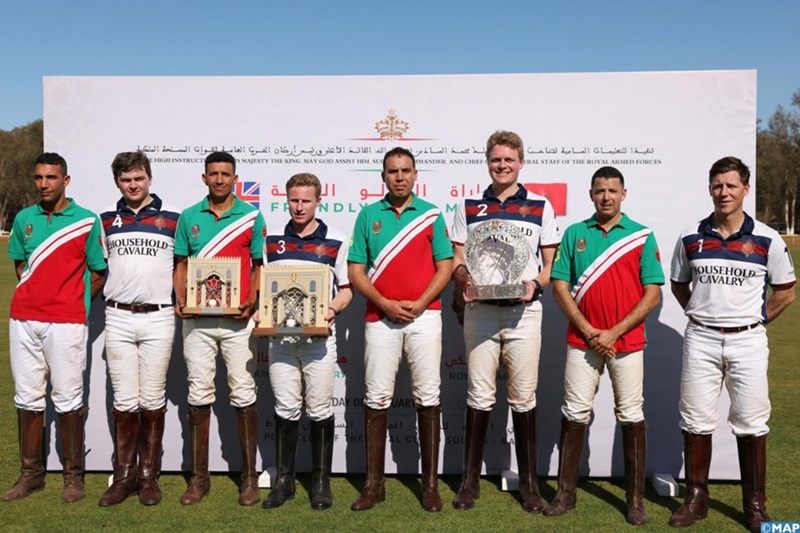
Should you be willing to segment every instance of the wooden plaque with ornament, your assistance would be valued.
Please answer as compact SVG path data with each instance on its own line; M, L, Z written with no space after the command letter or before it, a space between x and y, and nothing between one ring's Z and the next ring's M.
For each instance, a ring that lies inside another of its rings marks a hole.
M331 332L325 319L328 312L330 294L329 279L330 275L328 266L266 266L261 269L259 312L260 324L253 331L253 335L266 336L329 336Z
M186 306L182 308L182 312L187 315L218 317L223 316L234 316L242 314L239 308L241 294L240 273L240 258L235 258L215 257L217 258L188 258L187 275L187 291Z

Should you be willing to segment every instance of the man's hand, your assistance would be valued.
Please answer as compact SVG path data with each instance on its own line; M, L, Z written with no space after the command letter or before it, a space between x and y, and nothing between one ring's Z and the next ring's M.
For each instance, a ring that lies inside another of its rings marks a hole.
M524 279L520 281L527 286L527 290L526 295L522 297L519 301L524 302L531 302L535 296L536 287L532 280Z
M425 307L423 307L421 302L417 300L415 301L404 300L399 302L402 308L412 314L415 318L422 314L425 310Z
M182 310L185 306L185 300L176 297L175 310L175 314L180 318L185 319L192 317L183 313Z
M463 284L462 296L464 303L473 303L475 300L467 295L467 289L473 287L474 285L472 281L470 280L471 281L466 281L464 285Z
M403 306L403 302L392 300L386 300L382 304L380 308L383 312L391 321L402 324L409 323L413 321L416 317L407 307L409 302L405 301L406 307Z
M614 345L620 336L616 334L611 330L600 330L598 335L592 338L590 342L591 348L600 354L609 357L614 357L616 353Z
M240 310L240 314L233 317L234 319L239 320L248 320L255 310L256 306L256 302L247 302L242 304L237 308Z
M333 308L329 307L325 319L327 321L329 325L332 323L336 316L336 314Z

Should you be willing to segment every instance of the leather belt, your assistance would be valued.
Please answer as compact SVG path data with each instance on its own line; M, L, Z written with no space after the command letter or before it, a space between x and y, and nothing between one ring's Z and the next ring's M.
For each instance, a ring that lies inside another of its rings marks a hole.
M496 306L499 307L511 307L524 304L528 302L522 302L518 300L500 299L493 299L489 300L482 300L478 301L478 303Z
M692 318L691 321L696 324L700 326L705 328L723 333L737 333L753 329L761 325L761 322L757 322L749 325L744 326L722 327L712 326L703 324Z
M106 302L108 306L134 313L146 313L153 312L172 306L160 304L125 304L116 302L108 299Z

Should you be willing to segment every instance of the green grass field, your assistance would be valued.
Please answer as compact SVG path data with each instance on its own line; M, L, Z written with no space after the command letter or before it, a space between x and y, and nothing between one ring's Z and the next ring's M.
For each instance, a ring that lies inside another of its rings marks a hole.
M311 511L306 491L309 476L300 476L297 498L278 509L244 508L237 505L237 486L233 478L226 475L213 476L211 494L198 506L182 507L178 501L187 483L182 474L164 474L160 481L165 497L161 504L153 507L142 507L134 497L116 507L100 508L96 503L107 485L108 472L86 475L87 499L67 506L60 500L61 478L60 473L49 473L45 490L19 502L0 503L0 530L7 533L18 532L140 531L144 532L209 531L404 531L519 531L540 530L569 531L619 531L631 527L624 522L624 492L621 479L584 481L580 484L577 509L558 519L524 513L513 494L500 491L498 478L484 478L481 487L482 495L474 511L458 512L448 506L460 479L447 475L439 482L446 509L438 514L425 513L418 504L418 479L413 477L392 477L387 480L387 502L368 512L355 513L349 510L349 504L357 495L364 476L337 476L333 479L334 507L324 512ZM800 468L794 463L800 434L797 387L800 379L794 328L800 323L800 303L796 303L769 330L771 351L770 386L773 409L768 457L768 507L775 520L800 520L800 502L797 496L800 483ZM19 467L15 409L13 402L13 384L8 357L8 307L15 283L12 262L4 259L0 264L0 361L0 492L10 488L17 476ZM741 524L741 492L737 483L716 483L711 486L712 503L708 518L691 528L692 532L745 531ZM648 531L676 531L667 526L667 521L680 502L679 498L659 497L648 483L647 504L650 523L641 529ZM548 501L555 494L555 479L540 480L544 496ZM0 243L0 257L6 258L7 243ZM800 248L793 248L795 263L800 263Z

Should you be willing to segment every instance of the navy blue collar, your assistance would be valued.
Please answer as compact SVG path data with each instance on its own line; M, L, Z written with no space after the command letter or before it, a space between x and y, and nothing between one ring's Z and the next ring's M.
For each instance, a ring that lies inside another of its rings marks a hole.
M152 201L146 206L142 208L139 212L141 213L146 210L151 208L158 211L162 209L163 202L157 195L151 193ZM116 209L119 211L127 211L134 212L125 202L124 197L119 199L116 205Z
M720 234L714 230L713 223L713 218L714 214L712 213L709 217L701 221L699 227L699 232L717 237L723 240L735 240L739 238L743 235L752 235L755 228L754 219L744 212L744 222L739 230L735 233L731 235L726 239L722 239Z
M315 219L318 223L317 227L312 234L302 237L299 236L294 229L290 220L285 227L284 231L284 235L289 236L295 237L299 239L311 240L317 238L322 240L326 239L328 228L326 224L320 219Z
M518 183L518 190L512 195L507 198L506 201L514 199L519 200L523 200L527 199L528 191L522 185ZM492 193L492 186L490 185L483 191L483 200L494 200L500 202L499 198Z

